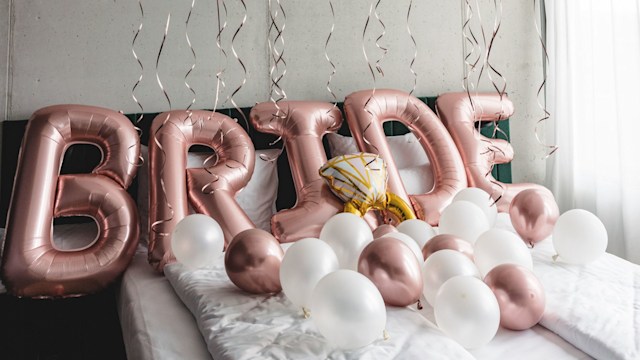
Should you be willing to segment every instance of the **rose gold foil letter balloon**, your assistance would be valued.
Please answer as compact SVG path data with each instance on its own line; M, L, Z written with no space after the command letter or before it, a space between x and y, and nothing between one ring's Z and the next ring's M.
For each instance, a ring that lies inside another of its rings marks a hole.
M453 141L436 115L422 101L402 91L381 89L376 91L366 90L353 93L346 97L344 106L350 129L361 151L379 154L386 161L388 172L388 191L397 195L408 203L412 204L417 217L437 226L441 212L451 201L457 192L466 187L466 179L463 164ZM411 196L407 194L389 149L382 126L383 122L393 120L401 121L414 133L431 161L434 177L434 187L431 193Z
M22 144L7 223L2 266L3 281L9 292L17 296L45 298L75 296L97 292L116 279L129 263L135 251L139 233L138 217L135 204L126 191L135 175L140 149L137 133L129 120L115 111L96 107L76 105L60 105L43 108L35 112L29 121ZM70 251L56 250L52 240L52 219L60 216L90 216L98 223L99 232L97 240L87 248ZM103 154L102 162L89 174L58 175L65 150L74 143L89 143L98 147Z
M252 124L259 131L281 136L285 144L296 191L297 201L293 208L281 211L272 217L272 233L281 242L290 242L309 237L318 237L325 222L334 215L344 210L342 202L334 196L328 186L317 171L328 161L322 143L322 135L338 130L342 122L340 110L329 103L309 102L283 101L278 103L279 109L271 102L260 103L253 107L250 115Z
M164 112L155 118L152 127L149 147L150 165L150 206L149 261L160 272L166 264L175 260L171 252L170 235L176 224L188 214L188 203L192 205L196 212L208 215L215 219L222 228L225 238L225 247L239 232L256 227L235 200L236 193L245 187L252 175L255 162L254 147L249 137L241 126L228 116L208 111L182 111ZM187 155L189 147L195 144L210 146L215 152L217 159L212 165L205 163L206 168L187 168Z
M495 199L499 199L497 203L499 212L508 212L511 201L522 190L533 188L542 188L541 186L529 183L511 184L500 183L492 177L490 171L492 164L501 164L510 162L513 158L513 149L507 141L500 139L490 139L479 134L475 127L478 121L494 122L507 119L514 113L514 107L510 100L497 94L479 94L473 96L473 106L467 93L447 93L439 96L436 105L442 122L449 131L461 155L463 160L469 186L482 189L488 193Z

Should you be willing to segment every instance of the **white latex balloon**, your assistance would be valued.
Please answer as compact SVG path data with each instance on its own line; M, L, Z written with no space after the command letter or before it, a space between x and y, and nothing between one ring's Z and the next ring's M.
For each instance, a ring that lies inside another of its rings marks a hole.
M480 274L475 264L465 255L457 251L448 249L444 249L436 252L429 256L422 267L423 281L423 293L427 301L433 306L439 289L448 280L457 276L472 276L480 278Z
M427 241L436 235L435 231L431 225L426 222L422 220L416 219L411 219L404 221L397 226L397 230L400 232L410 236L413 238L420 248L423 248Z
M171 245L172 251L177 261L191 268L199 268L212 266L218 261L222 261L222 257L224 245L224 235L222 230L218 223L211 217L201 214L194 214L185 217L181 221L177 223L171 235Z
M311 317L320 333L327 339L329 343L341 349L355 349L365 346L382 337L386 324L386 308L381 294L372 282L362 274L349 270L339 270L329 274L320 280L313 292L313 297L311 303Z
M471 187L470 188L466 188L458 192L454 197L452 201L454 202L459 201L468 201L473 203L479 207L485 214L487 218L490 227L495 226L498 210L497 212L497 207L493 200L488 193L479 188Z
M556 251L563 261L574 264L585 264L595 260L605 252L608 244L608 235L605 226L597 216L585 210L579 209L574 209L566 212L559 217L557 221L552 235L553 243Z
M515 234L506 230L494 228L482 234L478 239L474 247L474 260L483 277L492 269L498 265L508 263L520 265L532 271L533 269L532 257L530 251L522 240Z
M401 241L409 247L416 256L421 265L424 261L424 257L421 249L418 245L416 241L410 236L400 232L394 233L388 233L381 237L382 238L392 237Z
M328 243L333 249L338 259L340 268L343 269L357 270L358 259L362 251L373 239L373 235L371 230L367 223L361 218L351 213L339 213L330 218L323 227L320 234L320 239Z
M474 244L479 236L490 228L489 223L484 212L475 204L465 200L461 200L452 203L444 209L440 219L439 228L439 234L449 234L454 235L472 244Z
M459 276L450 279L442 285L435 302L434 311L436 322L442 331L468 349L475 349L487 344L493 339L499 327L500 319L500 311L498 301L489 287L480 280L471 276Z
M306 238L297 241L289 247L285 254L280 267L280 280L283 292L294 305L308 309L310 308L311 296L313 290L320 279L339 268L338 261L334 251L326 242L313 238Z

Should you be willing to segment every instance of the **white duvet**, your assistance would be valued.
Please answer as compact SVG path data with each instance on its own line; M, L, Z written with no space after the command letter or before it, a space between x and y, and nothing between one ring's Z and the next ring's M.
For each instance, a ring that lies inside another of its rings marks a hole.
M301 312L288 301L283 294L272 296L253 296L242 292L231 283L221 265L209 270L189 271L179 264L165 266L165 274L181 299L194 315L212 356L215 360L268 359L473 359L472 355L451 339L446 337L416 312L407 308L387 308L387 330L390 336L388 340L381 338L373 344L358 350L346 352L333 349L316 330L311 319L304 319Z
M555 254L550 239L536 246L532 253L534 260L534 271L545 288L547 302L546 309L541 324L592 356L599 359L640 359L640 267L611 254L605 254L596 261L585 266L579 266L562 263L560 258L556 263L551 258Z
M471 354L443 334L415 311L407 308L387 308L388 318L387 329L392 337L388 340L381 339L369 346L354 352L343 352L332 349L315 329L312 322L303 318L301 313L281 294L269 297L247 295L236 288L229 280L221 264L212 269L191 271L178 264L165 267L165 274L181 299L194 315L211 354L216 360L267 358L283 359L288 358L369 359L453 358L460 359L472 358ZM595 262L585 266L568 265L551 259L554 253L550 238L537 245L532 251L534 271L544 285L547 298L547 306L541 324L584 352L598 359L640 359L640 267L607 253ZM491 349L510 350L520 358L527 354L520 353L519 338L543 338L544 334L533 329L525 332L509 332L502 329L492 344L472 353L480 358L491 358ZM569 357L583 357L579 351L555 343L551 350ZM513 231L507 215L500 214L497 226ZM550 343L555 341L549 336Z

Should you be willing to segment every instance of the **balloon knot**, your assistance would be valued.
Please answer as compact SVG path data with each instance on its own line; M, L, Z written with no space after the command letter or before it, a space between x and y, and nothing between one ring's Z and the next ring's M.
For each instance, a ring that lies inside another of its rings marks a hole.
M383 331L383 339L386 341L390 339L390 336L386 329L384 330Z
M308 309L304 307L302 309L304 318L307 319L309 319L311 314L310 313L309 309Z
M533 242L529 242L530 249L533 249L534 247L534 243Z
M423 305L422 305L420 300L418 300L417 303L417 308L418 310L422 310L423 309Z

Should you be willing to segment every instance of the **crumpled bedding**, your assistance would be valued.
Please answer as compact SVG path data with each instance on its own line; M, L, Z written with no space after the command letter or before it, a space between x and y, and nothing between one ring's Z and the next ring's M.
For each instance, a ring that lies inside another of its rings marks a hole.
M555 333L584 352L598 359L614 360L619 359L640 359L640 266L610 254L606 253L594 262L584 265L573 265L562 262L561 258L554 262L552 258L555 254L551 237L535 245L532 251L534 272L542 283L546 293L546 309L540 324ZM507 214L499 214L497 226L515 232Z
M189 270L179 263L165 267L165 274L177 294L194 315L212 357L217 360L268 359L415 359L473 359L472 355L451 339L444 335L416 312L408 308L387 308L387 330L390 336L388 340L381 338L369 346L353 351L334 350L316 330L311 319L305 319L300 311L291 304L282 293L274 296L261 296L244 294L229 281L222 264L211 269Z
M618 257L607 253L595 261L584 266L570 265L560 261L554 262L551 257L555 254L550 238L536 246L532 252L534 263L534 271L544 286L547 301L546 310L540 324L555 332L569 342L597 359L640 359L640 267Z

